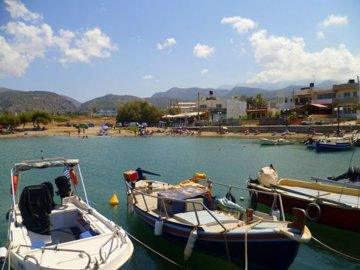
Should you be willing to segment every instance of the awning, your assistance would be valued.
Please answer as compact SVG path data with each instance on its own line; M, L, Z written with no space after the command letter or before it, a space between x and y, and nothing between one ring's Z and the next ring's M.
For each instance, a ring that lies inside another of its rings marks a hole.
M320 108L328 108L328 106L322 104L312 103L309 105L314 106Z
M162 116L162 118L167 119L177 118L181 118L196 117L196 116L205 114L205 112L192 112L190 113L184 113L173 115L166 115Z

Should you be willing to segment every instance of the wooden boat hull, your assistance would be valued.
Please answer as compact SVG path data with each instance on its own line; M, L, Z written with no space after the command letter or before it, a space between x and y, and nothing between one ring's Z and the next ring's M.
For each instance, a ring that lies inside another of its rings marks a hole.
M195 246L195 250L205 251L212 254L226 258L230 257L232 262L244 267L245 259L245 243L247 243L247 254L249 265L256 267L264 267L267 269L288 269L296 257L300 243L289 238L284 235L275 233L269 229L266 233L248 234L246 237L244 233L227 233L226 235L217 233L207 233L198 227L198 234ZM164 236L169 237L186 245L190 233L195 227L164 220L162 232ZM156 217L135 206L135 211L142 220L154 230Z
M318 212L318 210L313 207L309 207L309 204L313 202L315 199L298 196L295 196L289 192L285 192L280 194L281 196L285 213L291 214L294 207L301 208L305 210L308 208L309 215L312 217L312 221L337 228L353 231L360 232L360 208L356 208L348 207L337 205L332 204L319 200L315 203L320 207L320 215ZM262 203L268 206L271 206L273 201L272 197L266 194L262 193L256 193L256 201ZM251 190L266 190L270 191L271 189L255 184L249 184L248 186L251 195ZM317 215L319 215L318 221L317 219Z

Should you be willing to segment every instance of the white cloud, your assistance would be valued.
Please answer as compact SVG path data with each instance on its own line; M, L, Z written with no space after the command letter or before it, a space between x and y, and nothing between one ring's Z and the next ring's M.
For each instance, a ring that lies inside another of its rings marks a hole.
M325 34L321 31L319 31L319 33L318 31L316 35L317 39L321 40L325 38Z
M208 72L208 69L203 69L199 72L203 75L208 74L209 70Z
M62 37L65 39L60 39L60 47L65 55L65 57L61 59L61 63L76 62L89 62L93 57L100 58L106 58L111 56L111 51L117 50L116 46L112 44L110 38L105 34L98 28L93 29L88 31L74 41L76 46L72 48L68 47L65 43L70 41L74 35L68 31L62 31ZM62 44L61 42L66 42Z
M175 39L176 38L167 38L165 42L161 44L162 43L157 43L156 47L157 47L158 50L164 50L164 49L172 47L176 45L177 43Z
M4 38L0 36L0 78L6 76L10 74L16 76L21 76L29 66L29 61L26 57L22 55L11 46Z
M43 58L45 55L46 49L53 45L53 34L51 29L46 23L38 27L26 24L22 22L11 22L3 27L5 33L13 38L10 40L6 40L5 37L0 36L1 40L0 45L0 78L6 76L20 76L24 74L26 70L34 60L36 58Z
M143 78L145 80L152 80L153 78L153 76L151 75L144 75Z
M200 44L198 43L193 49L193 53L196 57L201 58L207 58L215 54L215 48L211 47L207 45Z
M254 29L257 25L257 23L252 20L247 18L243 18L239 16L235 16L233 17L224 17L221 21L222 24L229 24L240 34L246 33L250 30Z
M329 15L326 19L319 24L320 26L324 27L328 27L334 25L344 25L348 24L348 20L347 16L343 16Z
M302 80L307 79L314 74L318 79L323 80L329 79L338 80L346 80L353 77L360 69L360 57L352 55L345 45L340 44L338 48L326 48L319 52L313 53L305 51L305 43L303 39L295 37L291 38L275 36L268 36L266 30L262 30L255 33L251 36L250 41L255 51L255 60L264 70L252 76L248 82L274 82L290 80Z
M42 16L41 15L36 13L30 12L22 2L17 0L5 0L6 8L10 15L13 19L17 19L20 18L26 21L34 21L40 19L41 19Z
M58 36L54 33L50 25L36 21L36 23L18 21L21 19L28 21L32 21L41 19L40 15L30 12L19 0L6 0L7 10L13 19L18 19L10 22L1 27L6 36L0 36L0 78L6 76L21 76L36 58L45 58L48 51L57 54L59 51L61 55L58 59L61 63L88 62L94 58L105 58L111 56L111 52L118 49L111 41L109 37L96 27L83 33L76 33L72 31L60 29Z

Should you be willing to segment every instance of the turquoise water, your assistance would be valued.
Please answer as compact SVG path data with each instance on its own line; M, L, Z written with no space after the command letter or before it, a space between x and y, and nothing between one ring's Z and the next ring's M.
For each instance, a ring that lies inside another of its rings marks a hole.
M194 253L188 262L183 262L183 247L164 239L155 237L150 229L143 224L136 216L127 214L125 191L122 174L126 170L138 167L161 174L160 180L176 183L192 176L193 172L205 172L212 180L245 187L248 177L255 177L259 169L272 163L282 177L305 179L337 175L347 170L350 162L360 164L360 148L353 151L333 153L317 153L307 149L301 144L274 147L270 146L261 146L254 140L230 138L166 137L91 137L87 139L68 137L49 137L41 138L0 139L0 179L3 184L0 193L0 244L5 246L7 225L5 214L11 203L9 191L10 181L10 169L14 163L26 159L40 159L42 149L44 157L55 157L80 158L81 168L86 184L88 197L94 207L123 227L136 237L161 253L189 269L237 269L223 260L200 253ZM291 269L360 269L360 264L354 262L330 251L311 240L310 244L302 244L298 255ZM312 232L322 241L359 257L359 234L349 234L342 231L311 225ZM134 241L135 249L133 257L125 269L180 269L165 261ZM109 206L108 201L115 190L121 203L115 209ZM246 191L233 194L238 198L247 196ZM227 190L219 190L220 194L225 194Z

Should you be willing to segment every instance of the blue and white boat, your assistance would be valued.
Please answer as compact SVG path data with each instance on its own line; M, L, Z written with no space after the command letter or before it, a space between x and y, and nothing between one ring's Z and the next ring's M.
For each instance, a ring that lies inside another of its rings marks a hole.
M351 149L354 145L354 141L353 141L352 137L330 137L326 138L321 138L316 141L315 145L316 151L330 151L347 150Z
M216 185L227 186L207 179L207 186L199 184L199 179L206 179L206 174L196 174L190 179L184 181L177 185L172 185L168 183L152 180L146 180L143 176L143 170L138 169L124 172L125 183L127 188L128 203L129 211L134 211L148 225L153 229L156 236L166 236L184 245L184 260L189 259L193 250L208 253L227 258L229 262L233 263L245 268L278 269L288 269L297 255L301 242L308 242L311 238L311 233L305 225L305 212L301 209L294 209L294 222L280 220L279 213L284 217L281 200L273 193L269 193L280 202L280 211L276 208L271 214L255 211L248 207L237 205L231 191L237 189L247 189L231 186L225 198L219 199L212 194Z

